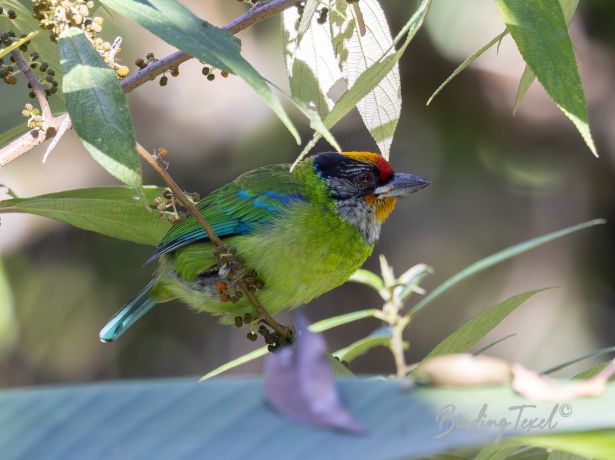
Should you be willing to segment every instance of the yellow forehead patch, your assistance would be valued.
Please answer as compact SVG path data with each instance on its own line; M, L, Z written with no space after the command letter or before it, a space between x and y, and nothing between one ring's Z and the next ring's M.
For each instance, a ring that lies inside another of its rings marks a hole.
M358 161L367 162L376 164L382 159L381 155L375 153L369 152L352 151L350 152L340 152L344 155L350 158L354 159Z

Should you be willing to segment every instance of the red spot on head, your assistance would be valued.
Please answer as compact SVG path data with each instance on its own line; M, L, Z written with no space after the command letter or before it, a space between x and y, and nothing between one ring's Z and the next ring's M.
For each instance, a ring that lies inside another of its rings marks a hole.
M379 171L379 178L382 183L386 183L391 179L394 174L394 170L388 161L378 154L369 152L341 152L346 156L354 159L358 161L369 163L373 164L377 166Z

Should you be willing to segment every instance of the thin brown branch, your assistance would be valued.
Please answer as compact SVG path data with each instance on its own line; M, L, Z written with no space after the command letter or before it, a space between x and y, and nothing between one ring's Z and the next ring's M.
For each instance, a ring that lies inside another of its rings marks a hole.
M44 136L37 130L32 130L14 140L0 151L0 168L4 167L12 161L53 137L68 114L67 113L54 118L52 123L48 123L47 131ZM126 94L172 68L177 66L193 57L181 51L175 51L169 55L149 65L144 69L128 77L122 81L121 86ZM261 6L254 7L222 28L233 34L245 29L257 23L272 17L293 6L299 4L301 0L274 0Z
M215 233L202 214L169 174L159 163L156 157L149 153L144 147L137 143L137 152L159 175L163 181L173 193L173 196L180 201L185 208L189 211L206 233L211 242L219 249L223 249L228 253L228 248ZM286 338L290 338L291 331L278 323L269 314L260 302L253 291L242 276L237 282L244 294L266 324L273 328L277 333Z
M39 129L33 129L15 139L5 147L0 150L0 169L6 166L11 162L31 150L35 147L54 137L65 119L69 118L69 114L65 113L53 118L47 125L45 133Z
M44 90L39 80L30 67L25 61L22 54L19 50L14 50L11 54L15 60L16 63L30 84L39 104L45 123L47 123L53 119L53 116Z
M223 27L227 31L233 35L255 24L270 18L280 13L290 7L299 4L301 0L273 0L270 2L253 8L248 11ZM177 51L161 59L150 64L146 67L138 72L128 77L122 81L122 87L125 93L128 93L147 82L153 80L159 75L172 68L176 67L193 57L181 51Z

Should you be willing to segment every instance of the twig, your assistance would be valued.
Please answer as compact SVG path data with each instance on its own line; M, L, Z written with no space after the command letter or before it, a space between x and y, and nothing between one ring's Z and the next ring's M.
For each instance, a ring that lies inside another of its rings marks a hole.
M159 60L149 64L145 68L126 78L122 82L122 87L125 93L128 93L147 82L153 80L159 75L172 68L177 67L193 57L181 51L177 51ZM235 34L255 24L272 17L280 13L290 7L299 4L301 0L274 0L266 4L251 9L222 28L231 34Z
M144 147L137 143L137 152L159 175L172 192L174 197L179 200L182 204L193 216L204 230L213 244L220 249L228 249L219 237L215 233L204 217L201 213L169 174L158 162L156 158L145 149ZM254 293L248 286L243 276L237 283L260 316L262 320L275 330L279 334L284 337L288 338L291 333L288 329L276 322L268 313L259 301Z
M30 84L38 102L45 122L46 123L53 119L53 116L45 92L40 83L37 77L29 66L25 61L20 51L15 49L11 53L17 65Z
M57 117L52 118L53 123L49 123L45 136L41 136L38 130L33 130L17 138L4 148L0 150L0 168L4 167L17 158L31 150L56 134L62 122L69 114L63 114ZM144 69L124 79L121 84L125 94L130 92L168 70L192 58L193 57L181 51L175 51L169 55L149 65ZM245 29L257 23L272 17L290 7L299 4L301 0L274 0L261 6L254 7L222 28L233 34Z
M38 145L55 136L62 125L70 116L66 113L55 117L53 116L45 93L37 77L25 61L20 51L14 50L12 53L16 63L30 84L40 106L42 115L44 120L44 130L36 128L29 131L16 139L0 151L0 168L2 168L23 154L26 153Z

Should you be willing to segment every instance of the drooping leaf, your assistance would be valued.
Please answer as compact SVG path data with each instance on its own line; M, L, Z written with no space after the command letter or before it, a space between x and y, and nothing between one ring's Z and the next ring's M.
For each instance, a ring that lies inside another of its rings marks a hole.
M309 326L309 330L313 332L323 332L361 319L370 318L374 318L380 311L376 309L367 309L353 312L325 319L314 323ZM268 353L266 345L232 360L218 367L201 377L200 381L207 380L229 370L264 356Z
M127 101L117 79L115 71L108 66L81 30L76 28L70 28L62 32L59 44L64 75L62 89L65 95L67 107L75 130L94 159L98 162L111 174L126 184L136 188L141 186L141 167L136 148L136 140L129 113Z
M354 433L361 433L365 431L364 427L356 421L342 403L336 384L325 342L323 336L307 330L307 323L301 314L296 313L295 322L297 336L292 346L288 346L268 355L265 361L264 372L265 376L264 389L266 399L278 412L295 420L321 427L326 427Z
M470 65L479 57L487 51L493 46L500 41L509 33L505 30L496 36L490 41L485 45L470 56L459 65L453 72L434 92L427 101L426 105L430 105L434 98L457 76Z
M290 8L284 11L282 15L284 34L284 51L291 92L292 96L299 101L303 102L307 107L317 112L321 118L325 117L333 106L333 101L328 94L331 88L342 76L335 59L330 32L327 24L318 24L318 17L310 10L318 5L318 0L310 0L306 5L301 17L296 8ZM303 34L300 29L302 24L308 24Z
M519 306L532 296L542 291L542 289L526 292L512 297L502 302L483 311L479 314L467 321L454 332L439 343L426 357L426 359L445 354L462 353L468 352L481 340L496 327L511 313Z
M388 346L391 340L391 334L392 336L391 328L387 326L387 327L380 328L373 332L368 336L358 340L347 346L334 352L333 355L340 359L341 361L345 361L349 363L376 347L381 346Z
M521 243L510 247L482 259L472 264L450 278L430 292L427 296L420 301L409 310L409 314L414 315L425 307L449 289L476 274L499 263L554 240L583 229L597 225L606 223L605 219L595 219L590 221L562 229Z
M395 53L382 56L382 58L365 70L357 79L353 87L343 94L323 121L326 127L330 129L336 124L362 100L364 96L374 89L383 78L392 70L403 54L423 23L432 0L422 0L417 9L410 19L398 34L394 40L394 44L398 44L403 38L404 41L402 45ZM318 133L314 133L312 138L294 162L293 167L313 148L316 143L322 136Z
M498 7L509 31L526 63L536 76L549 95L563 112L574 124L593 154L598 156L589 126L586 102L571 41L567 31L568 26L561 6L558 0L497 0Z
M335 54L347 86L351 90L363 72L384 58L395 53L393 40L385 13L377 0L362 0L358 6L344 0L333 1L329 13L329 21ZM377 144L383 156L388 159L391 145L401 112L401 88L398 62L396 60L390 69L372 89L364 93L356 105L365 125ZM361 14L365 29L360 28L361 22L358 14Z
M473 460L505 460L509 458L520 446L517 442L503 442L494 445L490 445L482 449L476 456Z
M453 449L476 447L494 443L501 435L502 443L523 435L522 442L565 450L582 446L593 449L579 454L604 459L612 459L615 444L612 432L615 428L615 413L607 409L615 404L615 383L611 383L604 394L597 398L585 398L573 401L571 417L564 417L555 412L553 429L546 426L528 431L515 425L519 411L510 408L528 403L506 385L476 389L424 387L402 392L398 382L381 379L352 378L338 381L340 394L348 409L368 430L368 436L350 436L345 433L316 429L278 415L262 399L262 379L230 379L214 380L201 384L188 380L133 381L129 382L11 389L0 391L0 448L3 460L47 459L52 458L67 460L112 458L125 459L166 459L187 460L206 457L233 460L260 457L294 459L316 458L326 460L344 458L359 460L425 458ZM536 403L534 407L526 408L521 419L546 418L553 411L554 403ZM494 422L477 429L469 423L455 425L455 420L474 421L486 404L486 418ZM510 423L502 428L496 422L501 420Z
M517 110L530 87L536 77L527 64L520 80L516 97L513 109L513 114ZM559 0L567 24L570 25L576 11L579 1L580 0Z
M263 77L241 56L239 42L230 33L199 18L178 2L173 0L101 0L101 2L125 17L135 21L163 40L185 52L224 71L235 74L240 77L258 93L280 119L294 137L299 144L299 134L286 113L279 100L274 94L271 88Z
M26 198L19 198L0 201L0 213L28 213L47 217L108 236L147 245L157 245L170 227L169 221L160 219L158 212L148 210L132 189L124 187L102 187L72 190ZM146 185L143 189L148 203L152 203L155 197L162 195L164 189Z

